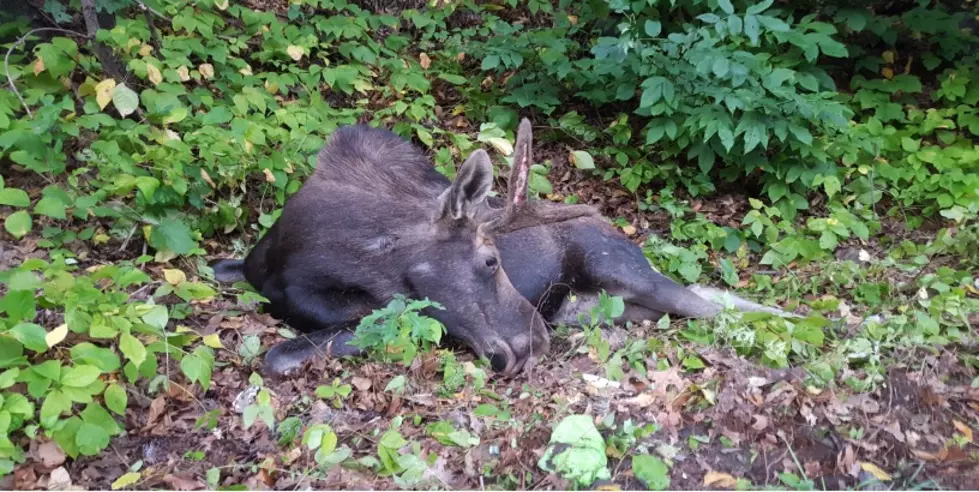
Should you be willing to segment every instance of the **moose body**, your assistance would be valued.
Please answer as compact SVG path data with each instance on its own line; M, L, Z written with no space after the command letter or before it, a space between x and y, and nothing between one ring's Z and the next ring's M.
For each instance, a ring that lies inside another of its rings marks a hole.
M710 317L724 308L714 296L726 293L697 286L687 289L652 269L641 250L588 206L527 201L527 179L531 162L531 125L524 119L519 127L507 198L487 197L494 177L487 153L477 149L461 167L454 182L439 173L414 146L388 131L363 126L341 127L319 154L317 170L287 203L280 217L244 260L220 260L212 265L218 281L248 280L269 302L265 310L306 335L277 345L266 354L265 370L282 375L328 347L332 355L354 355L360 351L348 344L360 319L386 304L396 294L433 300L445 307L424 312L444 323L448 333L490 360L495 371L512 374L531 367L550 346L546 323L576 324L579 313L587 313L602 291L623 297L627 308L619 320L654 320L666 313L682 317ZM730 296L737 309L790 314Z

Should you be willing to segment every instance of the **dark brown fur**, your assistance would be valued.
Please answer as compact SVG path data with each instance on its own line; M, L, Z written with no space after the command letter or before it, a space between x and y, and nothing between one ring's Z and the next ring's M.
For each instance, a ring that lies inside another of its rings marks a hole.
M438 301L445 309L425 312L443 322L450 335L490 358L495 369L510 374L530 367L548 349L549 339L543 320L574 324L579 313L586 313L602 290L623 297L628 307L621 319L658 319L664 312L685 317L713 316L723 308L706 298L720 293L699 287L688 290L652 269L640 250L588 206L527 201L527 177L533 160L531 126L526 119L520 123L506 199L485 199L492 176L487 154L479 149L470 156L452 183L434 169L417 149L391 133L363 126L340 128L319 155L319 168L287 203L279 220L244 261L222 260L214 265L218 280L229 281L241 274L270 301L266 310L307 335L303 338L288 341L272 349L266 356L266 369L279 374L295 367L332 341L333 354L358 354L347 342L359 318L386 304L395 293ZM732 297L737 308L785 313Z

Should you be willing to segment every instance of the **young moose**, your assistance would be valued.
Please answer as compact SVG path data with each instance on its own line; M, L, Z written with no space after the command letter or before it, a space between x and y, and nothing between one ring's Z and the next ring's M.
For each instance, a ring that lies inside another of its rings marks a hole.
M527 186L532 157L531 124L525 118L519 126L506 199L487 197L493 183L493 169L487 152L476 149L461 167L453 183L436 171L418 149L389 131L363 126L340 127L318 155L318 168L298 192L287 201L281 216L244 260L220 260L212 265L218 280L226 283L244 278L269 300L267 312L307 335L277 345L266 354L265 372L280 376L317 354L354 355L361 352L348 344L360 318L385 305L396 294L439 302L444 308L423 313L439 320L451 335L490 360L494 370L511 375L530 368L550 348L546 323L577 324L577 313L587 313L602 290L624 298L627 308L619 321L657 320L665 313L682 317L711 317L723 309L715 296L726 294L736 309L790 315L710 288L684 288L652 269L639 248L607 223L593 207L527 200Z

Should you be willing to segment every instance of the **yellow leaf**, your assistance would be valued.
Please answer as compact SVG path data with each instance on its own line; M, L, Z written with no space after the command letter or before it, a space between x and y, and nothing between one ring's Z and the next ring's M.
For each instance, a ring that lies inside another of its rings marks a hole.
M101 81L95 86L96 98L98 104L102 110L111 102L114 89L116 86L116 82L112 78Z
M162 81L162 75L158 68L151 64L147 64L147 71L148 79L155 85L159 85Z
M249 76L253 74L252 70L250 66L246 64L245 68L239 69L239 73L243 75Z
M177 285L186 281L186 274L182 271L178 269L164 269L163 271L166 281L172 285Z
M629 236L634 235L637 231L637 230L634 226L630 225L625 225L622 229L625 234Z
M895 56L895 52L890 50L889 50L882 53L882 57L885 63L891 64L894 62Z
M93 244L97 245L102 244L106 244L111 239L109 235L103 234L97 234L93 236Z
M861 462L861 466L862 470L872 474L880 481L891 481L891 476L872 463L868 462Z
M427 69L431 66L431 60L429 56L425 53L424 52L419 55L419 61L422 68Z
M224 348L217 333L207 335L202 338L204 344L209 347L217 349L220 348Z
M571 25L577 25L578 23L578 16L574 15L568 15L568 20Z
M964 435L969 442L973 442L973 434L971 428L961 422L957 420L952 421L954 427L961 433Z
M275 176L269 168L265 168L264 170L263 168L263 174L264 172L266 182L274 184L276 180Z
M35 76L39 75L39 74L45 70L45 66L43 61L39 56L34 64L33 71Z
M147 44L143 44L140 48L139 53L142 56L148 56L153 53L152 52L153 47Z
M135 484L139 481L141 477L141 473L137 472L130 472L121 476L112 483L111 486L112 490L116 490Z
M178 333L185 333L192 332L194 331L190 328L184 325L177 325L176 329L175 327L175 332Z
M142 45L142 41L136 38L129 38L126 45L126 49L127 51L136 46Z
M885 78L889 79L893 78L894 74L893 70L889 67L886 67L882 68L881 73Z
M176 71L180 80L183 82L186 82L190 80L190 75L188 67L184 66L180 66Z
M45 336L45 342L49 348L53 348L57 344L64 340L67 336L68 330L67 324L61 324L53 330L49 332Z
M298 61L303 57L304 51L302 47L294 45L289 45L286 50L288 54L293 60Z
M216 0L214 4L218 9L223 11L227 9L229 5L229 1L227 0Z
M704 477L703 483L704 487L713 486L724 488L735 488L737 485L737 479L729 474L720 472L710 471Z
M198 70L205 79L209 79L213 78L214 74L214 67L210 64L207 63L199 65Z

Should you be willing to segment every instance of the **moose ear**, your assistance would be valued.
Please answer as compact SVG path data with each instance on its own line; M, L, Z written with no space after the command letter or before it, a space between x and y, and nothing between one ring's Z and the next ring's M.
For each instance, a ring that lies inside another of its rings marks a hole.
M456 220L466 217L472 218L478 205L485 199L491 189L493 181L493 170L489 156L483 149L477 149L469 157L461 167L452 185L441 195L442 217L448 215Z

